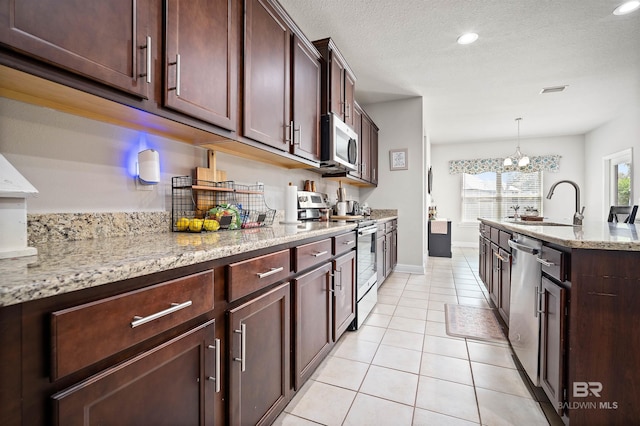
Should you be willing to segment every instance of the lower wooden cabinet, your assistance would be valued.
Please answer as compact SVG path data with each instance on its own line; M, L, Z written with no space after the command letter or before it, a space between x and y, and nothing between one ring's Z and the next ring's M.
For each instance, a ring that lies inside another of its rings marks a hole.
M338 340L355 318L356 303L355 286L356 279L355 275L356 271L356 254L353 250L348 253L340 257L333 261L334 278L333 285L333 338L334 342Z
M562 410L565 369L564 361L566 356L564 352L566 329L566 290L545 277L542 277L542 295L540 353L540 384L553 406L557 409L558 413L562 415Z
M294 308L293 306L295 348L294 365L294 385L296 390L300 389L302 385L310 376L331 349L332 343L332 307L333 301L331 283L332 263L325 264L293 280Z
M52 396L54 407L54 425L87 425L92 424L111 425L173 424L214 425L214 399L218 390L220 369L219 342L215 338L215 320L210 321L133 358L112 367Z
M288 403L291 391L290 368L290 332L291 328L290 301L290 288L288 282L278 286L264 294L228 312L228 336L230 381L229 386L229 425L254 425L271 424Z

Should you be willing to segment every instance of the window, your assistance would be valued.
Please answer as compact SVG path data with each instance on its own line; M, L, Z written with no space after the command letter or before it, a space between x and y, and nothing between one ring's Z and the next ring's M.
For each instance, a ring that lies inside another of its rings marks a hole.
M605 206L610 205L615 205L622 206L633 205L632 189L631 185L632 177L632 149L628 149L603 158L607 174L605 178L606 185L605 198Z
M462 222L475 222L478 217L495 218L502 218L514 215L513 206L521 206L518 213L522 215L528 206L538 210L538 214L542 216L542 171L527 173L515 171L507 172L487 172L476 174L463 173L462 184Z

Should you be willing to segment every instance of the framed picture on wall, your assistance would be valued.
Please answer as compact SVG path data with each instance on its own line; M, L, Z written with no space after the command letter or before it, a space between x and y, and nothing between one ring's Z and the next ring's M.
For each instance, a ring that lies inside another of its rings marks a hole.
M408 148L402 149L389 150L390 168L391 171L402 170L408 170Z

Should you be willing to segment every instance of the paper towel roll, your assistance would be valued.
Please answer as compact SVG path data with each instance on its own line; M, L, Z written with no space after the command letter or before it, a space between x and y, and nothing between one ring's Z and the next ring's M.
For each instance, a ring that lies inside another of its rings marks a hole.
M297 223L297 190L297 186L291 185L285 187L285 217L283 223L288 224Z

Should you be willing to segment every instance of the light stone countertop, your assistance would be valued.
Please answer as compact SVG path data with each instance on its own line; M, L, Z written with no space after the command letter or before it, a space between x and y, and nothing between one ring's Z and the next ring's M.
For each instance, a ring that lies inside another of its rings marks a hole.
M0 260L0 307L56 295L162 271L222 258L251 251L342 231L347 232L355 228L354 223L309 222L298 225L283 225L275 224L271 227L236 231L189 233L166 232L122 237L98 238L76 241L52 241L37 245L38 254L34 256Z
M574 226L566 222L566 226L541 225L534 222L524 223L511 220L506 220L479 218L479 220L489 225L499 226L510 231L533 237L538 239L570 248L583 249L634 251L640 251L640 224L632 224L585 221L582 226ZM549 220L553 223L563 223L565 222Z

